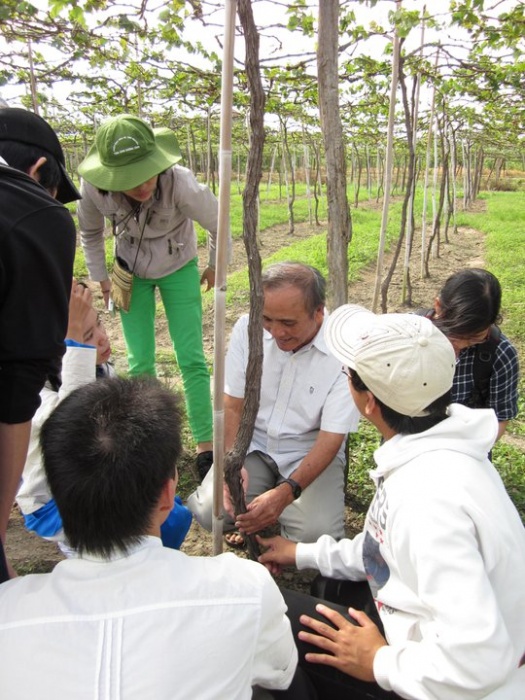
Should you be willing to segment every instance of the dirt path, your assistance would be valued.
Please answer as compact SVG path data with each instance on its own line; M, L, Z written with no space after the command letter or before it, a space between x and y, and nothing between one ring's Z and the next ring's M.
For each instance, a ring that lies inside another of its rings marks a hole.
M430 306L437 292L446 278L454 271L462 267L483 265L484 249L483 235L471 229L463 229L452 238L449 244L442 244L440 257L431 260L431 277L423 280L419 274L419 252L417 243L414 247L412 281L414 306ZM15 506L10 521L7 542L7 553L15 568L21 573L49 571L61 557L54 546L27 532ZM264 258L285 245L320 232L306 224L296 226L296 234L292 237L288 235L286 226L274 228L263 233L261 243L261 253ZM359 280L349 286L349 301L371 307L375 275L375 267L363 271ZM193 555L212 555L211 536L194 523L183 545L183 551ZM125 359L124 346L118 320L105 315L104 321L111 339L117 368L125 372ZM399 272L394 276L389 297L389 311L399 311L404 310L400 303L401 277ZM159 319L157 330L158 349L167 354L172 351L164 319ZM311 573L307 572L300 575L289 573L284 574L283 584L304 589L311 578ZM233 259L230 271L245 266L245 254L242 240L234 243ZM213 331L213 312L206 313L204 324L206 350L211 353ZM184 486L183 495L196 485L188 465L183 464L181 469ZM246 309L234 309L229 313L227 335L233 322ZM347 508L347 534L352 534L354 527L354 514ZM391 259L389 254L385 260L385 270Z

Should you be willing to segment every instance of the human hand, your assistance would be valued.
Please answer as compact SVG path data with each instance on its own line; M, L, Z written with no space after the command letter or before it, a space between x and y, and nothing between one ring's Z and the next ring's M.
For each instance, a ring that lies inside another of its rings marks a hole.
M308 662L328 665L356 678L361 680L370 682L375 681L373 670L373 663L375 655L378 649L388 644L378 628L364 612L349 608L348 613L359 625L354 625L339 613L322 604L318 604L315 609L334 625L333 626L305 615L300 616L300 623L312 630L316 633L300 631L298 635L300 640L318 647L327 653L306 653L305 658Z
M215 283L215 269L210 267L206 267L202 274L200 281L200 285L206 284L205 292L209 291L214 287Z
M250 535L260 531L267 527L276 523L284 508L290 504L293 500L290 488L286 484L284 488L280 485L261 494L248 504L246 513L238 515L235 525L241 532Z
M111 279L100 281L100 285L103 298L105 307L107 309L109 308L109 304L111 289Z
M266 566L270 572L274 575L280 574L284 566L294 565L297 543L291 541L280 536L276 536L271 538L264 538L256 536L257 541L266 551L258 557L258 561Z
M73 279L69 303L68 324L66 338L73 340L79 343L84 343L84 329L86 318L92 308L92 295L90 290L82 284L77 283L77 281Z

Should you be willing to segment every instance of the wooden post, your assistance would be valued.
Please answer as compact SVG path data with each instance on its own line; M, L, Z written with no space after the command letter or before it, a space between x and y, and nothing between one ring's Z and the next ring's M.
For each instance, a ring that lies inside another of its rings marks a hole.
M232 161L232 146L233 64L236 9L236 0L227 0L225 6L225 36L222 73L219 165L219 213L217 245L215 291L214 359L213 410L214 427L213 434L214 468L212 533L213 541L213 551L215 555L222 552L223 515L224 426L224 417L225 321L228 253L228 240L230 221L230 200Z

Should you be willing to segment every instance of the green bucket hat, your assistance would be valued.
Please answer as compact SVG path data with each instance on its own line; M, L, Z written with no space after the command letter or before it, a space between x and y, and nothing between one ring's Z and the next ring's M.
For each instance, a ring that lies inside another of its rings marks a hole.
M182 157L177 139L171 130L166 128L153 129L144 121L131 115L124 114L110 119L100 126L96 134L94 144L78 168L79 173L87 182L100 189L112 192L121 192L135 188L179 161Z

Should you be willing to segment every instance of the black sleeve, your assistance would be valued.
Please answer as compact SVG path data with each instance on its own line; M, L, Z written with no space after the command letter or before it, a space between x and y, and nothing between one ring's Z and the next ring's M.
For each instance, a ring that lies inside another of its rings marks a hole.
M9 213L4 210L0 230L0 421L8 423L24 422L31 419L40 403L39 394L48 375L56 373L65 349L64 342L68 321L68 310L76 242L76 233L73 220L68 210L50 197L41 186L34 192L28 184L17 200L16 191L10 200Z
M21 423L31 420L40 405L40 393L48 377L55 377L60 374L61 356L48 360L30 360L2 362L0 366L0 422L10 424Z

